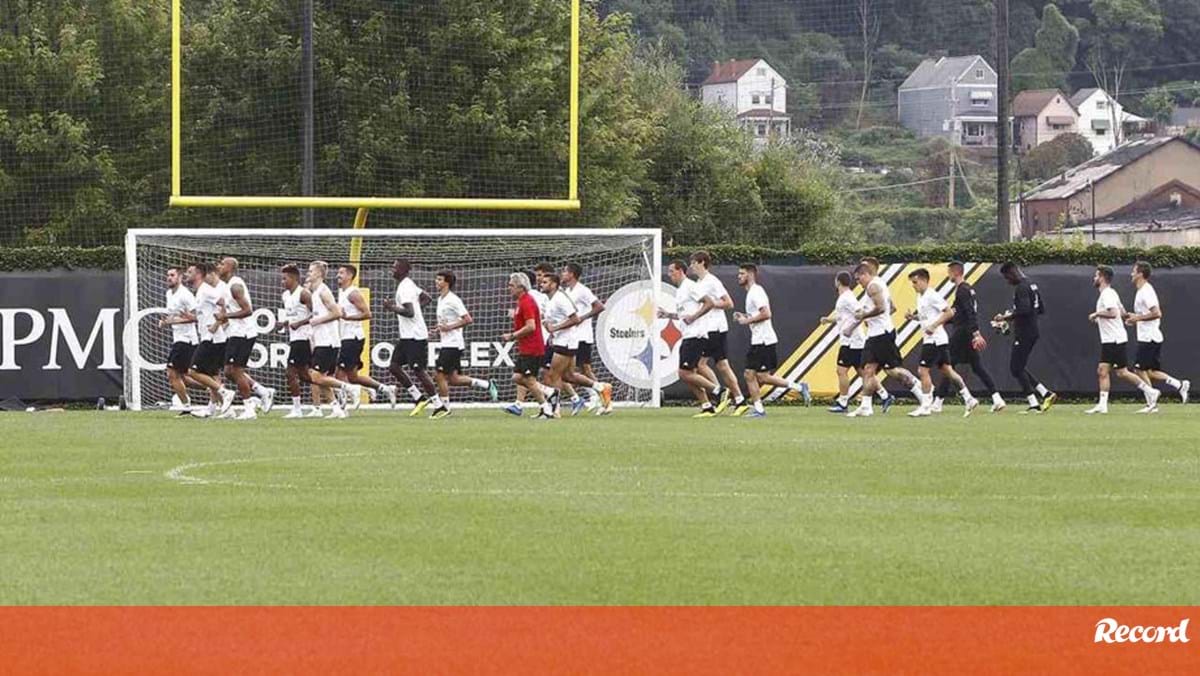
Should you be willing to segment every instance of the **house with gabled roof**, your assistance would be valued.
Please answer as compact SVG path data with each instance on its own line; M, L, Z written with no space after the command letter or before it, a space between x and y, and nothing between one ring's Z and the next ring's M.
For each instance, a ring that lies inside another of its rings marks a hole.
M924 137L941 137L961 146L995 147L997 143L998 112L996 97L998 77L995 71L981 55L925 59L898 89L898 117L901 125Z
M740 126L752 134L757 143L764 143L773 138L788 138L791 133L791 117L787 113L787 81L764 60L755 58L714 63L709 75L701 85L701 101L706 104L727 109L737 120Z
M1078 132L1079 112L1067 96L1059 88L1021 91L1013 100L1012 111L1014 134L1014 145L1018 152L1024 153L1063 134Z
M1104 154L1113 150L1131 133L1148 124L1147 119L1125 111L1122 105L1101 88L1086 88L1078 90L1070 99L1079 113L1078 132L1091 143L1096 154ZM1114 123L1119 127L1114 129Z

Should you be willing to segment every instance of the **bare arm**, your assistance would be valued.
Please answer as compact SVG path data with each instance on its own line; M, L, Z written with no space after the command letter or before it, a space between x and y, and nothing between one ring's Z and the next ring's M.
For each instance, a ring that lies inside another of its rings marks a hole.
M581 316L581 321L585 321L589 319L597 316L605 310L605 305L597 299L593 301L593 302L588 312Z
M1140 322L1157 320L1162 318L1163 314L1159 306L1153 306L1145 313L1140 314L1130 313L1126 314L1126 324L1133 325Z
M691 324L698 320L713 309L714 309L715 305L711 298L706 296L703 300L701 308L697 312L692 315L683 317L682 320L687 324Z
M326 308L330 308L330 315L317 319L311 319L310 324L315 327L341 318L343 314L340 307L336 303L333 298L331 293L326 289L320 292L319 296Z
M345 315L344 318L347 321L364 321L372 319L372 314L368 305L359 291L355 291L350 294L350 302L359 313L356 315Z
M742 325L751 325L772 319L772 314L769 306L764 306L754 315L740 315L737 321Z
M884 314L885 308L882 302L882 291L878 285L869 285L867 291L868 295L872 301L873 309L869 312L863 312L860 310L856 315L858 319L863 320Z
M468 313L464 315L457 321L446 324L440 324L438 327L439 331L443 333L453 331L467 326L473 323L473 317Z
M534 333L538 330L535 322L533 318L528 318L522 327L515 332L510 334L503 334L502 339L506 341L516 341Z
M560 324L556 326L547 323L546 328L550 333L556 333L568 329L581 323L582 319L576 314L572 313L569 317Z
M239 284L230 287L230 291L231 295L241 309L235 313L228 313L222 312L223 319L239 319L248 317L254 312L246 293L244 286Z

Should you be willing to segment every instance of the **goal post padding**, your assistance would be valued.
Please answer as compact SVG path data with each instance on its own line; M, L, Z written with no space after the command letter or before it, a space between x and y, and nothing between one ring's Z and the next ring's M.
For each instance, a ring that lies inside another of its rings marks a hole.
M336 265L350 262L359 268L359 287L367 290L373 319L366 323L370 376L387 384L396 382L386 368L398 334L397 317L384 309L384 302L394 297L396 286L390 270L395 259L407 259L413 266L411 277L433 300L422 309L430 329L436 324L435 273L446 268L457 274L456 291L475 321L465 329L464 374L496 381L503 402L512 400L516 392L511 377L515 346L503 342L500 335L511 330L513 302L506 286L511 272L527 272L543 261L560 268L569 261L581 265L584 282L608 308L593 321L597 341L592 364L600 380L612 383L617 405L658 406L661 364L671 350L662 339L654 309L660 305L661 236L659 230L347 230L301 230L159 229L130 231L127 236L126 308L129 319L125 332L124 389L130 409L157 409L172 399L164 367L171 345L171 329L158 327L165 302L165 270L232 256L239 261L239 273L249 288L259 334L250 363L250 375L265 386L277 388L280 401L287 400L286 375L287 335L281 332L282 302L280 267L291 262L305 270L310 262L321 259L332 266L326 281L336 296ZM456 387L451 396L455 405L488 405L486 391ZM430 338L429 368L431 374L438 344L436 335ZM197 401L208 401L204 391L192 394Z

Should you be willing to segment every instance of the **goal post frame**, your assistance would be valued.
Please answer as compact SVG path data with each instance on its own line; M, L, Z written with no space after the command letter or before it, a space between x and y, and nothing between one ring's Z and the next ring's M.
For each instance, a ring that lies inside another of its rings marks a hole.
M182 0L171 0L171 189L168 203L170 207L226 208L308 208L331 209L358 208L503 211L508 210L553 211L578 211L582 206L579 198L580 122L580 49L581 0L570 0L569 77L569 113L568 170L566 199L526 199L425 197L289 196L247 196L187 195L182 192Z
M648 261L648 273L655 304L663 293L662 284L663 247L661 230L640 228L620 229L585 228L508 228L480 229L462 228L374 229L350 228L303 229L293 228L135 228L127 230L125 240L125 328L123 332L123 378L127 381L126 402L130 410L142 410L141 369L136 359L130 359L128 353L140 354L140 333L136 326L140 311L139 295L138 245L141 240L159 237L188 238L256 236L261 237L332 237L359 241L384 238L411 237L474 237L481 236L504 237L648 237L651 242L651 257ZM652 357L650 400L645 402L613 402L618 407L661 407L662 378L657 366L664 356L662 346L656 341L651 341ZM492 405L465 402L457 405L467 408L486 408ZM365 212L361 218L365 226Z

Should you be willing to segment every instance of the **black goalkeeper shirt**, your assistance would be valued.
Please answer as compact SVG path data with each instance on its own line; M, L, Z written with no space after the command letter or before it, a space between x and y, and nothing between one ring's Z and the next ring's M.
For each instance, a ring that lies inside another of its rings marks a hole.
M972 286L964 280L956 288L955 297L952 307L955 313L949 324L956 330L963 330L973 333L978 330L978 315L976 294Z

